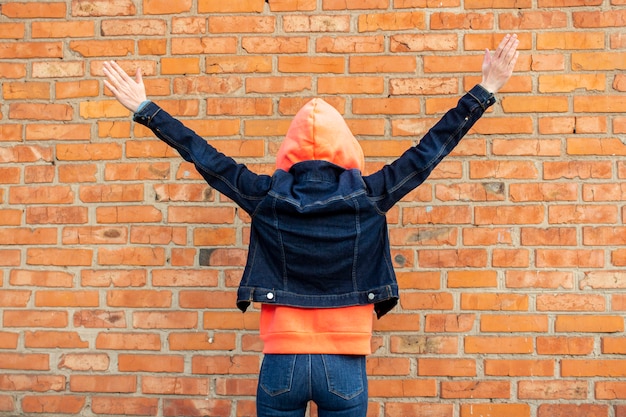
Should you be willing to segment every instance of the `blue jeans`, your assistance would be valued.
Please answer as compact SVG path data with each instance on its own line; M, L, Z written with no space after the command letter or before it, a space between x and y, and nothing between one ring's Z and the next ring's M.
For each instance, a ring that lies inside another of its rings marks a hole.
M315 402L318 409L318 417L365 417L367 413L368 397L365 356L355 355L295 354L269 354L264 357L260 373L257 394L257 417L304 417L309 400Z

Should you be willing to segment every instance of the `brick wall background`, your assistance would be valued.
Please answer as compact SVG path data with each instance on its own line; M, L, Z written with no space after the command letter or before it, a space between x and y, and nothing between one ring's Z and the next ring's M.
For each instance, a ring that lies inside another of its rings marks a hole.
M413 143L479 78L483 50L494 48L507 31L519 33L521 54L515 74L492 109L426 183L388 213L393 253L402 291L401 306L374 325L373 352L368 362L371 398L369 417L626 417L626 337L623 330L626 307L626 4L625 0L236 0L61 0L0 3L0 380L0 415L252 416L261 345L257 335L258 307L244 315L234 308L235 292L245 259L249 219L229 201L204 184L193 168L131 119L103 87L102 61L115 58L128 72L143 68L149 96L228 154L260 172L272 173L275 153L293 115L309 97L323 96L343 113L364 147L369 172L392 160Z

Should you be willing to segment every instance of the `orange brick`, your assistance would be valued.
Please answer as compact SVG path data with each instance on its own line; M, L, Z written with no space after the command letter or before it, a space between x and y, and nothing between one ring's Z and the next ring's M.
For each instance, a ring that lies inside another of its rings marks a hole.
M190 378L168 377L142 377L141 385L142 387L142 392L149 394L174 395L208 395L209 391L209 381L205 378Z
M25 332L25 346L28 348L53 348L62 349L89 348L89 343L81 339L79 334L75 332L43 331L38 331L34 332Z
M460 417L477 417L481 416L502 417L530 417L531 415L530 404L516 404L465 404L461 405Z
M374 35L372 36L335 36L331 37L327 36L323 36L317 39L315 44L316 52L321 53L370 53L383 52L384 48L384 40L382 36L378 35Z
M211 74L230 73L268 73L272 72L272 63L270 58L261 56L262 57L229 57L225 58L219 57L206 57L205 62L206 72ZM296 70L296 67L290 67L291 70L279 69L281 72L304 72ZM279 60L279 68L281 64Z
M109 249L101 248L98 252L98 265L113 265L156 266L165 264L165 257L164 248L127 247L129 248Z
M208 19L209 33L272 33L275 29L277 19L273 16L221 16L211 15ZM245 4L252 1L263 4L261 0L246 0L235 3L227 3L219 2L219 4L233 4L237 5L241 4ZM205 0L215 2L215 0Z
M224 416L229 414L233 406L231 400L219 399L164 399L162 408L164 416L172 417L187 413L191 410L198 415L206 416Z
M458 399L465 398L470 398L474 399L478 398L489 399L495 398L508 399L510 396L511 387L509 381L459 381L457 382L443 382L441 388L441 397Z
M89 249L44 249L32 248L27 250L26 260L27 264L32 265L63 266L86 266L91 264L93 256L93 250Z
M568 332L575 331L581 333L594 333L621 332L624 328L624 318L620 316L608 316L604 315L588 316L569 316L561 315L556 317L555 330L557 332Z
M22 410L27 413L37 413L54 414L58 413L67 414L79 414L86 404L86 399L84 396L64 395L60 396L50 395L46 395L42 396L25 396L22 401Z
M465 377L476 376L476 364L474 360L468 359L425 359L418 359L418 375L423 376L452 376Z
M70 41L69 48L84 57L101 57L124 56L134 53L134 41L118 39L119 40L76 40Z
M571 404L555 405L549 404L541 404L538 409L538 417L544 417L560 415L565 415L575 417L598 417L607 416L609 412L609 405L603 405L581 404L583 405Z
M480 337L466 336L464 340L464 349L465 353L476 354L528 354L533 352L533 339L526 337Z
M458 354L458 338L454 336L407 336L403 337L399 336L391 336L391 347L390 351L394 353L427 354Z
M8 17L21 19L44 18L66 18L66 4L62 2L32 2L28 3L8 2L2 6L2 14Z
M368 382L368 387L369 395L373 397L382 397L390 399L395 398L400 398L408 396L413 397L433 397L436 395L437 389L435 381L431 379L423 380L392 380L388 379L382 380L372 378Z
M201 356L197 355L192 358L192 374L225 374L232 375L254 373L258 373L260 365L258 355L236 355L228 357L220 356Z
M304 57L296 57L280 56L278 59L278 71L284 73L333 73L340 74L344 72L344 58L338 57L314 57L310 58Z
M140 311L133 314L133 328L140 329L185 329L196 328L198 324L198 315L194 312L179 311L169 312L142 312Z
M129 15L135 14L136 10L133 0L122 0L112 3L106 0L77 0L72 2L72 16L106 16Z
M595 398L599 400L613 400L626 398L626 383L617 381L598 381L595 385Z
M389 31L412 29L425 29L425 14L420 11L414 12L401 12L389 13L367 14L358 15L358 32L367 32L380 30Z
M270 10L273 12L296 11L311 11L316 9L317 5L317 0L307 0L299 1L295 3L289 0L272 0L269 4Z
M243 1L225 3L218 0L199 0L198 5L198 11L201 13L247 13L254 12L258 13L263 11L264 4L264 0L241 0Z
M554 376L555 364L553 360L541 360L501 359L487 359L484 364L485 370L484 369L485 375L494 376L506 376L510 377L521 376L532 376L536 377L545 376Z
M155 415L159 409L159 400L156 398L121 398L117 396L107 397L97 396L99 397L93 397L91 408L94 413L111 415L114 414Z
M72 375L70 378L70 390L73 392L88 392L111 393L130 393L135 392L137 385L137 380L136 376L124 375Z
M222 332L212 334L193 332L195 333L170 333L168 339L171 350L178 351L214 350L232 350L236 348L235 333L231 332L221 333Z
M143 0L143 9L144 13L151 15L164 14L180 14L190 12L192 5L192 0L184 0L173 2L166 0Z
M94 22L90 21L62 22L64 21L48 21L44 22L40 21L36 21L32 23L31 33L33 38L54 38L77 37L95 37L95 26Z
M549 329L549 323L547 315L490 315L482 314L480 328L482 332L496 332L500 333L523 332L547 332Z
M421 402L417 403L397 402L386 402L385 407L385 414L389 417L402 417L412 415L426 415L434 417L448 417L452 416L454 411L453 404L429 403L423 403Z

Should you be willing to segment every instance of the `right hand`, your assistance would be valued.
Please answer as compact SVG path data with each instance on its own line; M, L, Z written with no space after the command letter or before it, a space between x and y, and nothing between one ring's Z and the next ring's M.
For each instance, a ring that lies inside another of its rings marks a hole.
M117 100L125 107L129 110L135 113L142 102L147 100L145 88L142 80L141 69L138 67L134 81L115 61L105 61L103 65L103 71L107 78L103 82L111 91Z
M482 66L482 81L480 84L488 91L494 94L498 92L511 76L516 62L519 55L517 49L519 42L517 35L513 35L507 34L501 42L493 55L486 48Z

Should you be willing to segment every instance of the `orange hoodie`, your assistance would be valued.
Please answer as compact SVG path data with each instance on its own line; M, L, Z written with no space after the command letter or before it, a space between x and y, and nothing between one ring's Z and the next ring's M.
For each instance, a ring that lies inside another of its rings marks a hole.
M373 305L357 306L337 308L301 308L263 304L261 308L260 335L264 343L263 353L279 354L284 353L299 353L352 354L365 355L371 353L371 339L373 319ZM364 158L362 150L340 113L333 107L321 99L315 98L303 106L295 116L277 154L276 168L288 171L296 163L308 160L324 160L348 169L364 169Z

